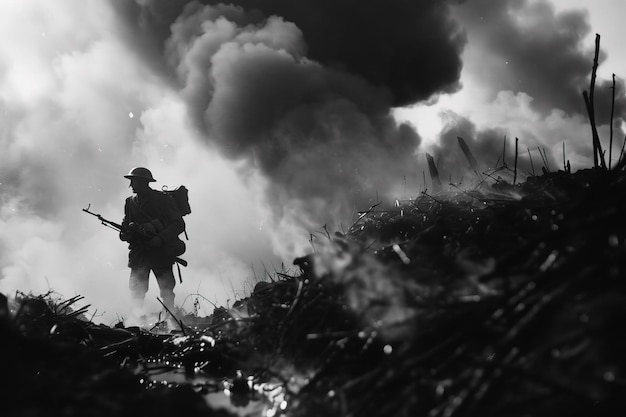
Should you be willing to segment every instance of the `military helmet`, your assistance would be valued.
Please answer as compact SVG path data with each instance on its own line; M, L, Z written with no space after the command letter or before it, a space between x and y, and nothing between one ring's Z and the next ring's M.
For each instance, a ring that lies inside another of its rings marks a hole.
M126 175L124 175L124 177L129 179L134 178L142 178L148 180L148 182L153 182L157 181L153 178L151 171L146 168L142 167L136 167L132 169L131 169L129 173Z

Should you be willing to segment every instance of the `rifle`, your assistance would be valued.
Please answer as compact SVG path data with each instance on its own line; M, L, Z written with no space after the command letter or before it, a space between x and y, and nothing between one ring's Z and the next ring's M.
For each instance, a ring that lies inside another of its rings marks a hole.
M142 237L147 238L152 237L136 229L127 227L109 220L98 214L90 211L90 203L87 208L84 208L81 210L87 213L98 218L104 226L111 228L119 232L129 232L141 235ZM174 261L179 264L185 267L189 264L187 261L179 257L174 257Z

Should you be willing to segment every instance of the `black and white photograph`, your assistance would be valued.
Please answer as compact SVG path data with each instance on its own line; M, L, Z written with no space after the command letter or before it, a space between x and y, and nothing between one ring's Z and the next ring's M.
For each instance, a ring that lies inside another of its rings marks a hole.
M0 360L3 364L0 415L8 417L175 416L196 417L615 417L626 413L626 0L0 0Z

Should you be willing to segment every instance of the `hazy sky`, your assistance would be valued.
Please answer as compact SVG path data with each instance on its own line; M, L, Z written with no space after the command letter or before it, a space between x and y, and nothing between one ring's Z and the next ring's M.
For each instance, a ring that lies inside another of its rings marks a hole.
M519 137L522 148L545 147L555 167L561 159L563 142L574 169L588 167L592 159L590 134L580 92L589 85L595 32L602 34L602 51L596 99L603 140L607 146L612 73L617 74L614 161L624 138L626 57L621 44L626 35L619 18L626 15L624 0L467 0L463 1L275 0L238 0L227 6L211 0L196 2L160 0L1 0L0 13L0 292L53 290L65 298L81 294L106 323L128 314L126 247L113 232L80 210L85 206L115 221L121 221L123 201L130 191L124 175L135 165L151 168L159 186L188 186L193 213L186 218L190 240L177 301L191 308L190 294L198 293L219 305L243 296L257 278L311 249L310 233L350 227L353 213L376 202L416 196L421 191L425 151L435 155L443 173L458 182L466 168L456 144L456 136L464 136L485 168L494 165L502 150L502 139ZM158 308L156 283L152 280L148 308ZM528 160L521 160L522 169L528 170Z
M590 166L593 157L590 151L590 133L581 93L582 89L588 89L596 32L601 35L601 62L598 73L596 105L603 121L601 136L608 139L608 119L610 112L611 76L614 72L617 77L617 101L615 123L613 158L616 162L624 137L624 79L626 72L626 56L621 45L626 33L620 18L626 11L626 2L619 0L585 1L581 0L525 1L505 0L497 3L487 0L469 0L456 10L456 14L463 23L468 40L463 56L464 67L460 78L463 88L456 94L443 96L433 105L418 104L397 110L397 114L403 119L411 120L426 143L441 143L441 131L449 121L460 117L476 130L474 137L482 139L483 144L497 138L500 145L495 151L501 152L502 137L506 134L510 138L519 137L520 143L532 149L541 146L551 149L555 159L562 161L562 145L566 141L566 155L576 169ZM456 147L456 134L466 136L461 129L456 129L450 137L450 147Z

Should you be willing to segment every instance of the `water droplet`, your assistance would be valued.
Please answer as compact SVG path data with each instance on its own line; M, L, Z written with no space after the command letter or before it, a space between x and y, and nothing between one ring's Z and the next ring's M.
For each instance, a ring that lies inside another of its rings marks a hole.
M384 353L388 355L392 353L393 351L393 350L392 346L388 345L385 345L383 349Z

